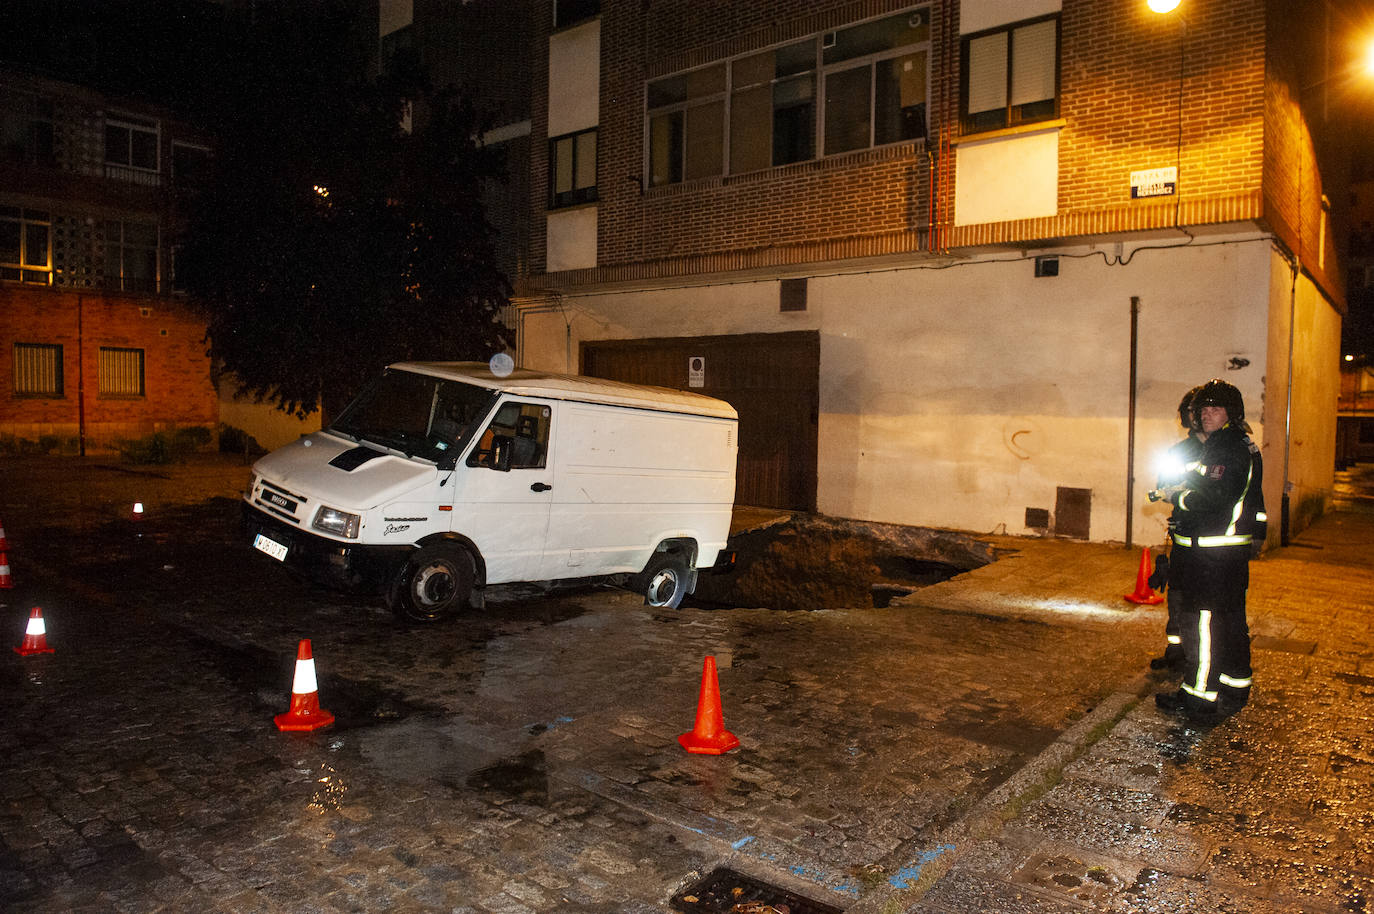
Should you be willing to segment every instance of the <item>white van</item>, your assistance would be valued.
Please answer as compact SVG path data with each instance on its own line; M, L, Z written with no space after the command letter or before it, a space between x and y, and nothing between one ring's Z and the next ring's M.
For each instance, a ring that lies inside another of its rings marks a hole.
M403 619L431 622L466 606L480 607L485 585L590 578L608 579L643 591L650 606L676 607L695 588L698 569L712 567L725 546L731 520L737 451L737 413L724 401L688 392L517 369L499 377L484 363L413 362L390 365L328 427L257 460L244 507L245 525L253 547L273 558L351 588L374 586Z

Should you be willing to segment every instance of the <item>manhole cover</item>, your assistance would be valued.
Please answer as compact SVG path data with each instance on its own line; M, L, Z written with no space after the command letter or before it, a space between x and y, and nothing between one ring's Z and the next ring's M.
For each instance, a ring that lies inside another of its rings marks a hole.
M705 877L690 885L674 896L670 903L679 914L783 914L843 914L843 909L802 897L776 886L770 885L728 868L717 868Z

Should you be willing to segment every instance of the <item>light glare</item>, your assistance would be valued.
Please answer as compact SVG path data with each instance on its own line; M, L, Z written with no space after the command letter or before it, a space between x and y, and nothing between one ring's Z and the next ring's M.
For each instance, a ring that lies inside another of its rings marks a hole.
M1180 4L1181 0L1147 0L1148 7L1154 12L1160 14L1166 14L1175 10Z

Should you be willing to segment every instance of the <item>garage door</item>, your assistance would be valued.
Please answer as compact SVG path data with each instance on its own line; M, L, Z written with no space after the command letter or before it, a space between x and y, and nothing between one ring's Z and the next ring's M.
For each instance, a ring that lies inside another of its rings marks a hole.
M587 342L581 346L582 373L589 376L700 392L729 402L739 412L739 452L736 504L814 511L816 502L817 428L819 401L819 336L816 331L707 337Z

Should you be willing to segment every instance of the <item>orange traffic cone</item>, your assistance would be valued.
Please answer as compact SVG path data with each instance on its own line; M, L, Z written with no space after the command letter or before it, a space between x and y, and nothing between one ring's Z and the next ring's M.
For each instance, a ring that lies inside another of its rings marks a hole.
M334 715L322 709L319 704L317 684L310 639L302 639L299 643L293 680L291 705L288 712L274 717L275 724L281 731L312 731L329 725L335 721Z
M45 653L54 653L53 649L48 647L46 639L46 631L40 607L33 607L28 621L25 636L20 646L12 649L22 656Z
M8 557L5 548L0 547L0 589L12 589L14 586L12 579L11 571L8 561ZM0 530L0 536L3 536L3 530Z
M715 661L713 655L705 658L694 731L678 736L678 742L690 753L720 755L738 746L740 741L734 734L724 728Z
M1124 599L1134 603L1154 605L1163 602L1165 598L1152 590L1148 583L1151 571L1149 552L1149 548L1143 548L1137 578L1136 587L1133 593L1125 595Z
M0 521L0 552L7 551L9 547L2 521Z

